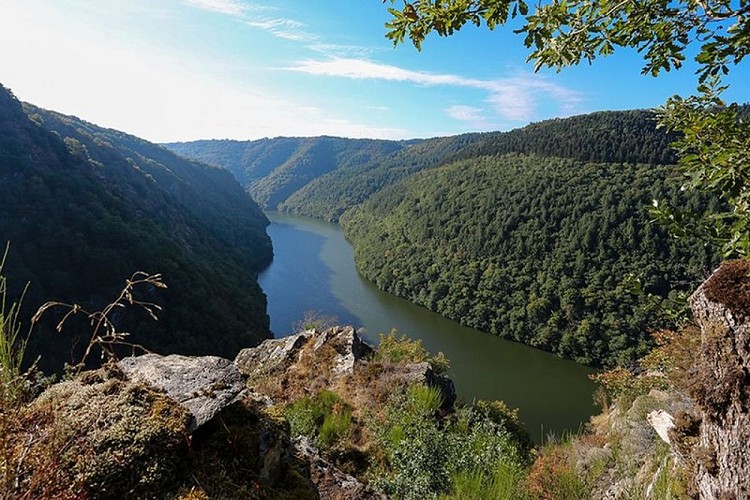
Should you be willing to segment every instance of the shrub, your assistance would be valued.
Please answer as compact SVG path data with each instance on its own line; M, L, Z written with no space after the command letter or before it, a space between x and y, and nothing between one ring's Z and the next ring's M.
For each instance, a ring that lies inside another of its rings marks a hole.
M331 448L348 436L352 425L352 418L351 407L335 393L328 390L320 391L314 398L304 397L294 402L286 408L285 413L290 425L293 436L305 435L314 439L324 448Z
M461 496L475 490L492 495L493 491L514 491L527 459L527 450L504 425L489 418L486 411L475 408L462 408L449 417L441 418L435 410L440 404L439 392L424 386L412 386L401 394L394 396L388 405L386 420L376 434L376 441L384 450L386 461L375 474L373 481L384 493L397 498L430 498L451 493L460 498L496 498L491 496ZM511 498L507 495L498 498Z
M27 337L20 336L21 326L18 318L19 302L9 302L7 279L2 273L10 246L6 246L4 254L0 261L0 414L19 404L27 389L22 370L27 341Z
M447 371L449 367L449 362L446 356L441 352L434 356L430 356L429 352L423 347L421 340L414 340L408 339L404 334L397 338L397 330L393 329L386 335L381 334L379 344L376 355L376 360L383 362L398 364L399 363L417 363L426 362L430 364L436 373L443 373Z

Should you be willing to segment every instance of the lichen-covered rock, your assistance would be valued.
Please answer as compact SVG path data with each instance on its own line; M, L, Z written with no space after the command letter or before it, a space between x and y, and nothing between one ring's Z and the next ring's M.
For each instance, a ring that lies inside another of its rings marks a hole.
M334 353L331 361L330 374L334 378L352 372L357 361L373 352L371 347L361 340L352 326L334 326L321 332L310 330L283 338L266 340L257 347L242 350L235 359L235 363L241 372L252 379L284 369L285 367L298 361L300 353L307 344L311 342L311 351L325 351ZM321 359L326 355L320 354Z
M691 305L694 317L701 329L701 350L690 377L688 390L701 412L697 442L692 449L692 457L695 462L698 489L702 498L750 498L750 453L746 450L750 439L750 260L739 260L725 263L691 296Z
M352 476L341 471L328 461L322 458L318 451L307 437L301 436L296 439L294 443L298 457L306 463L309 468L311 478L322 500L385 500L387 497L362 483Z
M294 361L299 351L315 333L313 330L301 332L287 337L266 340L256 347L243 349L237 355L234 362L241 373L252 378L270 372L286 364Z
M0 498L249 498L270 499L281 498L314 499L319 497L304 465L295 455L286 419L262 398L246 393L221 409L217 415L192 433L188 432L192 417L182 405L162 391L145 382L129 379L116 363L99 370L84 372L72 380L53 385L27 407L19 409L10 425L3 427L0 467ZM13 476L6 475L5 463L13 463Z
M423 384L437 389L441 392L442 399L441 409L451 409L456 400L457 396L453 381L449 378L436 373L430 364L425 362L401 365L396 367L389 373L389 377L398 383L405 384Z
M18 489L30 498L92 498L153 497L167 491L181 473L187 448L186 433L190 416L184 408L161 392L144 384L130 381L113 365L99 370L86 372L72 380L53 385L27 408L20 419L22 424L9 437L11 441L18 440L20 454L14 461L19 466Z
M193 417L190 424L191 432L207 422L220 411L238 398L245 390L245 383L235 364L223 358L212 356L192 357L177 355L162 356L155 354L148 354L140 356L124 358L118 364L130 380L149 384L161 390L188 410Z

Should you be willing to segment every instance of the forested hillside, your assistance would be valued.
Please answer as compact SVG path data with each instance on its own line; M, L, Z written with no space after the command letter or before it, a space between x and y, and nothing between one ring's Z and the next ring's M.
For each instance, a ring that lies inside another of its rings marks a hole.
M655 114L649 110L602 112L561 119L547 120L508 132L476 133L430 139L422 141L374 141L324 137L304 139L296 138L279 138L245 142L221 140L174 143L165 145L179 154L230 170L262 207L335 221L348 209L364 201L377 191L417 172L462 159L513 152L570 158L586 161L661 164L674 163L674 156L668 147L673 138L656 127Z
M31 284L23 302L25 321L43 301L77 302L94 311L113 299L134 271L163 274L168 290L144 289L145 297L165 307L158 324L139 311L125 311L116 315L118 326L133 332L132 340L158 352L230 354L270 336L264 296L256 281L257 273L272 257L270 241L265 232L268 220L227 171L180 158L166 149L116 131L100 128L76 118L22 105L5 89L0 86L0 242L11 241L10 256L4 271L17 293L27 282ZM31 354L42 354L42 367L59 370L64 362L80 358L71 352L89 330L82 320L59 334L50 331L55 317L49 314L43 328L32 335Z
M367 161L351 162L333 170L310 169L305 185L294 191L276 189L273 208L342 223L346 234L355 247L357 263L363 275L382 288L470 326L539 347L587 364L608 366L637 358L649 347L648 329L659 323L643 299L627 293L623 280L632 273L643 279L653 293L665 295L673 284L684 290L705 276L718 260L698 244L676 242L648 221L647 208L654 198L674 200L675 206L705 209L697 198L679 199L681 179L672 175L675 158L669 145L675 138L657 127L654 111L639 110L603 112L540 122L507 132L480 133L424 140L406 145L388 155L374 155ZM313 151L298 147L282 152L286 139L274 139L274 148L264 147L260 156L230 148L231 143L195 143L183 151L204 159L208 150L215 158L226 158L227 166L245 165L256 177L250 190L261 194L260 187L274 185L281 176L264 166L269 156L277 163L318 164Z
M593 163L531 155L508 154L465 160L418 174L381 191L340 219L347 237L355 246L355 258L360 272L384 290L406 298L467 325L569 357L585 364L610 366L642 355L649 346L648 332L659 324L643 298L629 294L624 279L630 272L642 278L653 293L666 294L674 283L688 288L711 270L717 259L698 243L688 244L671 239L661 229L649 223L646 207L654 197L668 198L678 206L700 209L699 199L679 193L680 180L670 176L671 168L663 166Z
M339 169L317 178L293 194L278 206L280 210L323 219L334 222L348 209L362 202L381 189L422 170L435 167L452 159L461 149L479 139L481 134L467 134L463 135L431 139L411 145L386 157L376 159L353 168Z
M349 139L329 137L281 138L246 141L217 140L166 144L168 148L179 154L213 165L228 168L263 208L274 209L292 194L316 178L329 172L341 169L346 170L385 156L404 147L407 142L363 139Z
M669 146L676 137L657 128L655 112L644 110L608 111L570 117L547 120L507 132L487 133L483 139L464 149L459 156L463 159L481 156L509 153L521 153L568 158L584 161L619 163L674 164L676 159Z

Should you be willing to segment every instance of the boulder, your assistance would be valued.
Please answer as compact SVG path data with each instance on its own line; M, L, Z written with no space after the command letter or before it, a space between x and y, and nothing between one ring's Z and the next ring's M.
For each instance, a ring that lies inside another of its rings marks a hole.
M13 463L13 471L4 468L4 480L15 478L15 487L11 481L0 487L0 498L164 498L177 489L176 483L184 470L184 459L189 450L185 436L191 417L183 407L162 392L149 385L128 380L116 366L108 365L100 369L84 372L71 379L52 385L23 410L25 417L12 422L19 425L5 426L6 433L0 440L6 446L3 450L3 466Z
M428 362L424 362L401 365L390 375L396 382L409 384L420 383L437 389L441 392L442 400L441 409L448 410L452 407L455 402L457 397L455 387L453 382L450 378L436 373Z
M129 379L135 382L144 382L164 392L189 411L192 417L188 431L192 432L210 420L219 412L246 393L245 382L235 364L229 360L213 356L191 357L176 355L163 356L155 354L147 354L142 356L123 358L118 364Z
M241 350L235 358L234 363L242 374L252 378L272 371L288 363L295 361L300 350L316 332L311 330L286 337L266 340L256 347Z
M369 486L362 483L352 476L341 471L332 464L321 457L318 451L307 437L301 436L294 441L297 457L308 465L310 473L310 478L315 486L322 500L386 500L386 496L374 490Z
M352 326L335 326L321 332L310 330L286 337L266 340L257 347L244 349L235 357L235 362L241 373L251 378L283 369L297 361L302 350L309 342L312 346L312 351L319 351L325 348L330 348L334 354L332 362L331 374L333 378L352 372L357 361L370 354L374 349L362 341Z

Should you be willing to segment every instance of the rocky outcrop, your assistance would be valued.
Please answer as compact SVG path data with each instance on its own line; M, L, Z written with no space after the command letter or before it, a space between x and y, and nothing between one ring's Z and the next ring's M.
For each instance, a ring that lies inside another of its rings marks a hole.
M252 379L260 375L271 373L289 364L296 362L302 349L308 342L312 342L312 351L319 351L324 348L332 349L335 353L331 369L333 376L341 376L352 372L357 361L373 352L372 348L361 340L352 326L335 326L320 332L313 330L304 331L287 337L266 340L257 347L244 349L236 356L235 363L241 372Z
M702 498L750 498L750 453L746 450L750 439L750 261L742 260L724 263L690 298L694 317L701 329L701 348L690 378L688 390L700 410L700 424L696 443L692 447L691 455L695 465L698 490Z
M162 356L155 354L147 354L141 356L125 358L118 363L120 367L131 381L144 383L161 390L188 410L192 417L189 431L193 431L210 420L224 408L242 396L246 390L244 380L235 364L226 359L212 356L192 357L177 355Z
M450 378L436 373L430 364L426 362L402 365L398 367L391 372L388 376L395 382L409 384L419 383L433 387L440 391L442 398L441 408L446 410L451 409L456 400L457 396L454 384Z
M367 485L362 483L352 476L342 472L329 462L321 457L318 451L307 437L301 436L294 441L297 456L308 465L311 479L319 493L322 500L387 500L386 496L377 492Z
M243 349L237 355L234 362L241 373L252 378L270 372L291 362L295 361L299 351L315 333L314 331L306 331L286 337L266 340L256 347Z
M351 373L354 368L355 362L372 353L373 349L369 345L362 341L352 326L337 326L328 329L317 335L313 349L316 350L320 349L323 345L328 344L333 347L338 354L334 361L333 371L334 375L340 375Z
M669 435L669 431L674 427L674 417L662 409L651 411L647 416L647 420L651 425L662 440L668 444L671 442Z

